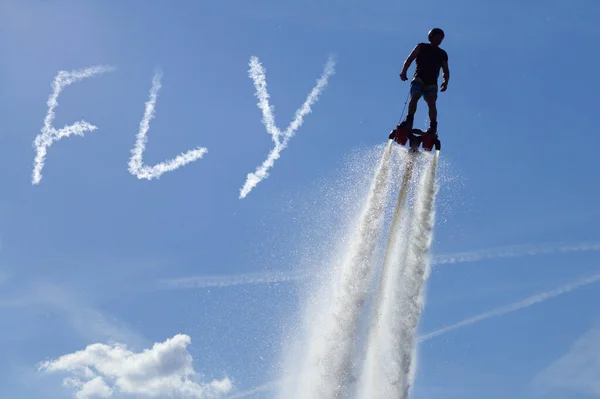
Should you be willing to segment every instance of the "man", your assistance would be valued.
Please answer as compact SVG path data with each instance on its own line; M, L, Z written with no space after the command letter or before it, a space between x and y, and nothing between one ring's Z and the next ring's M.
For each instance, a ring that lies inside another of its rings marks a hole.
M401 126L409 129L413 129L413 121L419 99L423 96L429 108L429 112L430 126L427 133L437 134L437 112L436 105L438 86L437 86L440 69L443 68L443 81L440 92L446 92L449 79L448 56L446 52L439 47L445 36L443 30L439 28L435 28L428 32L429 43L419 43L412 51L404 63L400 77L403 82L407 80L407 71L410 66L412 61L416 59L416 70L411 83L410 91L411 97L408 108L408 113L406 119L402 122Z

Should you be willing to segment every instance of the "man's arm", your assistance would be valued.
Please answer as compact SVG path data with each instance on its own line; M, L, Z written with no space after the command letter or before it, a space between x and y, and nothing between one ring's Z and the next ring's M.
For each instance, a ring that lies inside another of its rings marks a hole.
M443 77L444 81L448 82L449 80L450 74L449 69L448 62L447 60L442 63Z
M442 64L443 76L443 81L441 87L441 92L446 91L450 75L448 63L448 59L444 60Z
M406 74L408 70L408 69L414 60L415 60L419 53L420 49L420 44L417 44L403 64L403 68L401 73L400 76L402 80L406 80Z

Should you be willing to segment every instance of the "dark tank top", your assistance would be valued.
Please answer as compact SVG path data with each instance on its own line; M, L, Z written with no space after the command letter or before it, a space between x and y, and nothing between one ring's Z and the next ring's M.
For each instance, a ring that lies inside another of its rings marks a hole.
M444 50L438 47L437 48L428 43L420 43L419 53L416 59L416 71L414 77L420 78L427 85L436 84L439 76L440 70L444 61L448 61L448 55Z

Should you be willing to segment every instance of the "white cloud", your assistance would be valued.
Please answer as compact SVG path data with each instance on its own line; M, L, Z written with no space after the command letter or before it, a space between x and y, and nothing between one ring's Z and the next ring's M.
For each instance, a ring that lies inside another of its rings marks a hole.
M559 397L569 397L565 392L577 393L583 395L587 395L596 397L600 396L600 327L595 327L576 340L564 355L552 363L538 374L532 381L537 393L543 395L552 393L557 390L562 391Z
M193 368L191 355L186 350L191 341L189 335L179 334L161 343L155 343L152 348L139 353L134 353L122 344L109 345L98 343L87 346L84 350L62 356L54 360L42 362L39 367L40 371L53 372L66 372L72 375L63 380L64 385L73 389L78 399L85 399L97 397L106 398L110 397L117 391L123 393L149 397L172 396L199 398L215 398L231 392L232 384L228 377L221 380L214 380L208 383L194 382L196 373Z
M76 378L66 378L63 384L68 387L73 388L77 391L76 395L77 399L84 399L94 397L108 398L113 395L113 390L105 383L102 377L99 376L85 382L83 382Z

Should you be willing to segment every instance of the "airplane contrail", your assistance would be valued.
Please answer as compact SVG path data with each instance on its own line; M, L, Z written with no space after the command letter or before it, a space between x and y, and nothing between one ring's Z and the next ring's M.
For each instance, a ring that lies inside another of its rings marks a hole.
M492 249L487 249L479 251L474 251L444 255L439 256L434 259L433 263L437 265L472 262L489 259L529 256L556 253L583 252L590 251L596 251L600 250L600 243L581 243L577 244L558 244L528 245L514 246Z
M514 246L492 249L487 249L475 251L441 255L433 258L431 264L438 265L457 264L502 258L532 256L555 253L587 252L600 251L600 243L579 243L577 244L555 244ZM281 283L291 282L310 278L313 274L306 272L294 271L292 272L270 272L239 274L227 276L195 276L163 280L159 282L159 286L168 289L183 289L217 287L226 287L240 285L258 284Z
M267 392L272 390L283 383L285 381L284 380L278 380L272 381L248 390L231 395L226 399L238 399L248 397L260 392Z
M166 280L160 282L159 286L166 289L204 288L215 287L227 287L240 285L257 284L284 283L308 278L310 275L306 273L297 271L295 272L283 272L279 273L275 272L252 273L228 276L210 276L188 277Z
M456 323L420 336L416 339L419 343L424 342L461 328L470 326L485 320L521 310L548 300L574 291L583 287L600 281L600 273L573 281L549 291L534 295L524 299L480 314L463 320ZM281 381L272 381L254 389L246 391L236 398L249 396L255 392L271 390L272 388L281 383Z
M34 146L36 150L36 154L34 162L34 169L32 175L32 184L37 185L41 181L44 164L48 149L54 142L63 138L75 135L83 136L84 132L97 130L97 126L91 124L83 120L57 130L52 126L55 116L55 110L58 105L58 97L62 90L67 86L87 78L100 74L114 70L116 68L109 66L94 66L69 72L60 70L52 83L53 90L47 102L49 108L40 134L34 139Z
M129 162L129 172L139 179L150 179L159 178L163 173L172 171L201 158L206 154L208 150L202 147L198 147L185 153L180 154L176 158L151 166L143 165L143 153L145 150L145 146L148 140L147 135L149 128L150 121L154 118L156 104L158 93L161 87L161 83L162 71L157 71L153 77L149 100L145 103L145 111L144 116L140 124L140 129L136 137L136 142L134 147L131 151L132 155Z
M584 286L600 281L600 273L565 284L565 285L546 292L531 296L523 300L482 313L459 322L423 335L419 337L419 341L422 342L457 329L471 325L481 321L523 309L561 295L569 293Z
M303 123L303 119L305 115L311 112L311 106L317 101L320 94L327 84L330 76L334 74L334 69L335 63L332 57L329 57L324 69L323 73L317 82L317 84L309 94L303 105L296 111L295 118L284 132L279 131L275 123L275 118L273 112L273 108L269 103L269 95L267 89L265 72L257 57L253 56L250 60L250 66L249 75L253 80L256 91L255 95L259 98L258 107L262 110L263 116L262 120L275 145L264 162L257 168L255 172L248 174L246 181L240 192L240 199L245 198L249 193L259 182L268 177L268 171L274 164L275 160L279 158L281 151L287 147L289 140Z

